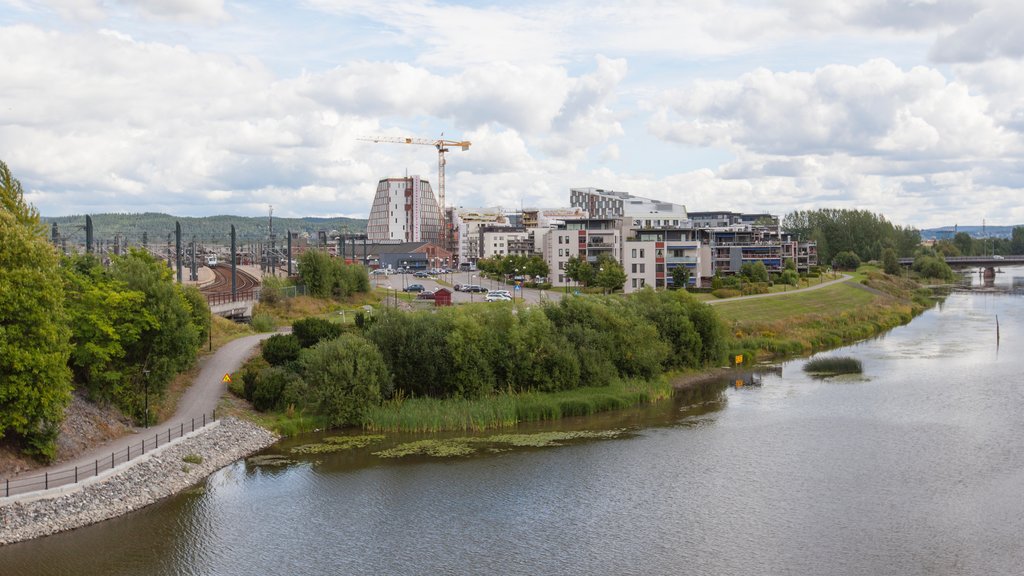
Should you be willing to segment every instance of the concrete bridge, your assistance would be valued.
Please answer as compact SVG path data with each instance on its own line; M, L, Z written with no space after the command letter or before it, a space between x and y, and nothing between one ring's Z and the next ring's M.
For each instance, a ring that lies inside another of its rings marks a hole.
M1011 255L1007 256L991 255L985 256L968 256L946 257L945 262L952 267L976 266L985 267L993 267L1007 265L1019 265L1024 264L1024 255ZM899 258L900 265L908 266L912 264L914 260L913 258Z

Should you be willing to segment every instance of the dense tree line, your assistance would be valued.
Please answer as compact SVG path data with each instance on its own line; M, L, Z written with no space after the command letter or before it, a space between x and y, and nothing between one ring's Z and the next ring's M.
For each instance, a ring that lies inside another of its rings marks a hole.
M472 306L408 313L387 310L363 328L344 334L339 326L318 318L296 322L291 335L274 335L262 345L267 367L250 369L243 375L245 395L260 409L307 409L322 415L334 426L359 425L366 405L393 397L478 398L500 391L559 391L584 386L603 386L619 378L651 378L667 370L719 364L725 353L725 336L713 310L682 291L664 292L645 290L625 298L583 297L514 310L511 306Z
M209 312L204 299L195 288L184 289L174 283L170 269L141 250L113 259L108 268L89 255L60 259L47 240L37 212L25 202L20 184L0 161L0 361L0 437L41 458L50 460L55 454L55 440L73 389L81 389L94 399L114 403L136 418L143 417L142 396L145 385L156 399L162 395L173 376L192 363L209 323Z
M543 258L537 255L527 256L509 254L487 259L480 259L477 263L478 269L484 272L509 276L520 275L535 277L547 277L549 273L549 266Z
M840 253L847 252L854 254L862 261L881 259L885 248L893 248L899 257L912 257L921 240L920 232L914 228L894 225L886 220L884 216L864 210L836 209L822 209L806 211L796 211L785 216L782 223L783 231L793 234L803 240L813 240L817 242L818 260L824 265L831 265L834 257Z

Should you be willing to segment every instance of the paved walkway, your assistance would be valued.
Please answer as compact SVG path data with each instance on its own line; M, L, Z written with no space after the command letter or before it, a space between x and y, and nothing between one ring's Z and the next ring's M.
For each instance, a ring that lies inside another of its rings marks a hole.
M270 337L274 333L263 333L237 339L228 343L201 361L200 372L178 402L177 410L172 417L147 429L138 427L135 432L95 447L72 459L43 468L26 471L10 477L12 483L15 479L68 470L76 467L91 468L97 460L109 462L111 454L125 451L130 444L136 450L144 439L150 442L155 434L164 432L171 426L177 428L180 423L185 423L186 432L193 417L200 423L205 413L207 420L219 403L220 398L226 391L227 385L222 381L224 374L233 372L239 368L262 340ZM7 479L0 476L0 483Z

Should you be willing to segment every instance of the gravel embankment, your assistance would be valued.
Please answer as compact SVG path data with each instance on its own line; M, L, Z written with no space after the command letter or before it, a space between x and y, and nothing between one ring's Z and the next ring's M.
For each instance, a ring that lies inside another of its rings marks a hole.
M122 515L141 508L186 489L222 467L273 444L279 439L275 434L251 423L233 418L225 418L217 425L208 427L100 481L80 486L71 491L31 500L0 503L0 546L77 528ZM195 455L202 459L197 463L186 462L185 457L196 460Z

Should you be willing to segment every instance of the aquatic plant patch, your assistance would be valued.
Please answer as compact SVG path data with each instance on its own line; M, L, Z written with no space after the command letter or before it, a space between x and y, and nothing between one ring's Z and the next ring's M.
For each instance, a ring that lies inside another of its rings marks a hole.
M406 443L382 451L374 452L376 456L383 458L399 458L408 456L421 455L437 457L453 457L471 455L482 450L491 451L499 451L510 448L534 447L535 448L560 446L569 441L583 439L607 439L621 437L625 431L620 429L598 431L559 431L528 434L500 434L483 437L463 437L448 439L429 439Z
M325 437L323 442L300 445L292 448L291 452L295 454L319 454L345 451L360 448L364 448L372 444L379 443L384 439L384 435L363 435L359 436L345 436Z
M810 360L804 365L803 370L810 374L818 376L832 376L844 374L860 374L863 370L861 361L851 357L825 357Z

